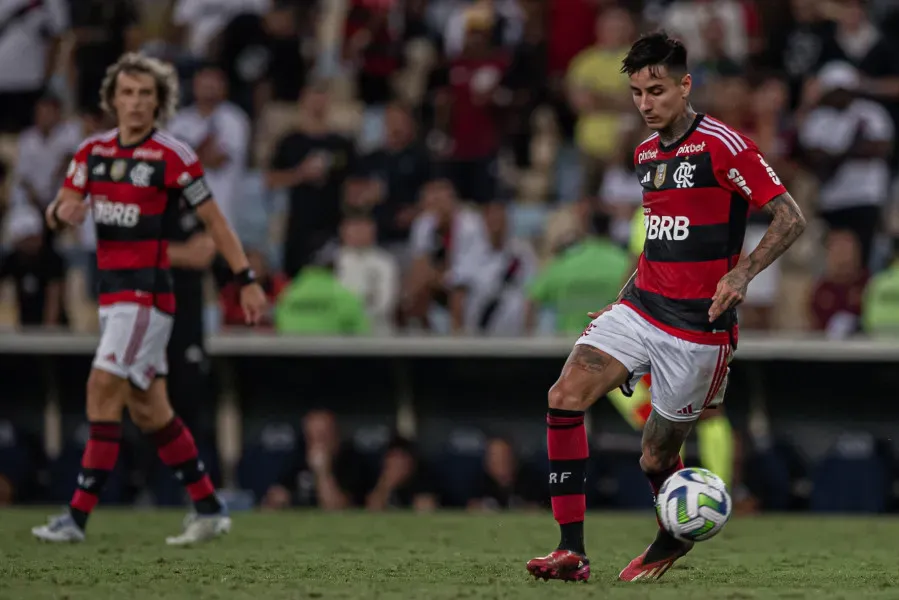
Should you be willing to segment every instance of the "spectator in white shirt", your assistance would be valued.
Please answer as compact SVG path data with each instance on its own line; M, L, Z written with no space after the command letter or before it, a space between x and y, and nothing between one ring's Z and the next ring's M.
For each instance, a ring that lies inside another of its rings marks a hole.
M465 304L465 330L474 335L517 336L524 334L528 308L526 286L537 270L537 258L532 246L524 240L514 238L510 236L506 206L500 203L492 203L485 208L484 219L489 239L489 249L479 267L469 273L466 283L467 293Z
M389 334L394 330L395 315L399 294L399 268L395 259L389 252L376 246L376 227L374 222L369 216L351 215L343 220L340 227L340 246L336 260L336 274L341 284L358 295L362 299L371 322L373 334Z
M79 123L63 121L60 100L51 96L43 96L33 108L35 125L23 132L18 139L18 154L14 176L12 204L28 203L42 213L53 199L63 179L69 156L73 154L81 140L81 127Z
M195 149L204 167L209 188L227 219L240 235L240 215L242 210L262 209L258 207L243 207L239 205L241 188L244 177L251 132L249 119L241 109L227 101L227 83L224 73L217 67L205 66L195 74L193 82L194 104L178 112L167 127L171 132Z
M176 0L172 19L174 24L184 30L184 41L189 52L193 57L201 60L209 58L212 43L232 19L239 14L246 13L263 14L269 10L272 4L271 0Z
M3 0L0 4L0 108L0 133L18 133L32 124L34 104L41 95L53 71L60 37L69 24L68 7L64 0L45 0L38 2L31 0Z
M433 304L450 310L451 331L458 334L464 327L465 286L483 263L489 248L485 225L479 212L463 206L459 201L453 184L449 180L441 179L429 182L422 191L422 212L414 221L411 230L411 248L412 262L404 285L403 308L405 318L419 321L422 327L430 330L429 314Z
M819 208L822 216L831 229L849 229L857 235L862 249L862 265L868 265L873 241L879 227L882 209L889 195L890 178L889 161L894 135L894 125L888 112L879 103L858 97L860 78L858 71L848 63L832 62L823 67L817 76L817 87L820 97L816 107L806 118L799 131L799 142L803 149L806 165L820 180Z

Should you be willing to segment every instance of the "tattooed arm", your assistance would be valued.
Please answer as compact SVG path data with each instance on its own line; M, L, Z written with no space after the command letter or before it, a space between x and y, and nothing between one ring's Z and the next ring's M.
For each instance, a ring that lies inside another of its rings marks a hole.
M733 269L720 281L709 312L709 319L712 323L723 313L743 301L749 283L753 278L770 265L790 247L805 229L806 221L801 211L789 193L785 192L771 200L762 209L774 218L766 233L754 251L749 255L741 259Z
M748 272L751 279L771 264L788 249L803 232L807 223L801 211L789 193L785 193L769 201L763 208L773 219L766 233L754 251L738 263L736 269L745 268Z

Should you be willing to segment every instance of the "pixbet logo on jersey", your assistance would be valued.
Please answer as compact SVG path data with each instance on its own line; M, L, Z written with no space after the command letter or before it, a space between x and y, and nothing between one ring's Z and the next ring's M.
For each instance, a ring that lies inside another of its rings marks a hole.
M93 200L93 215L95 223L103 225L110 225L130 228L136 226L140 218L140 207L136 204L131 204L115 203L95 198Z
M652 240L663 240L680 241L688 238L690 222L689 218L684 216L669 216L647 215L644 218L644 223L647 239Z
M706 142L704 141L699 144L688 144L680 146L676 152L676 156L679 156L704 152L706 148Z
M658 150L647 150L642 152L638 156L638 162L642 163L649 160L653 160L657 158L658 154Z

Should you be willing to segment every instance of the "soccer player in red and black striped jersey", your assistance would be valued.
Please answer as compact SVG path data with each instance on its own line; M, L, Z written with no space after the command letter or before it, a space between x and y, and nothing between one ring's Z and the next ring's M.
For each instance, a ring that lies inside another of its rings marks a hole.
M167 539L168 544L181 545L207 540L227 532L231 523L225 505L220 501L200 458L191 432L173 412L166 390L166 352L176 308L170 268L191 259L168 242L176 234L182 198L201 220L242 286L241 302L248 323L256 323L266 309L266 296L255 280L240 243L213 200L203 176L203 169L194 151L157 127L174 113L178 96L176 73L170 65L136 54L127 54L109 68L100 93L103 108L116 117L117 129L87 139L77 150L57 199L48 207L46 216L51 229L80 224L90 209L96 226L101 338L87 385L87 414L91 427L75 491L67 512L32 530L38 539L57 542L83 541L86 523L117 460L122 433L121 420L125 407L136 425L156 444L159 456L185 486L196 508L181 534Z
M721 403L728 376L730 359L737 342L736 306L744 299L749 282L793 244L805 227L804 216L752 141L715 118L694 112L689 101L692 83L684 45L662 33L652 33L635 42L623 62L622 72L629 76L633 99L647 126L656 132L635 151L636 172L644 191L644 222L648 231L637 271L614 304L590 315L594 319L577 342L548 398L547 437L550 466L549 481L553 512L561 530L561 541L555 552L528 562L529 573L545 579L586 580L590 573L583 540L585 473L588 449L583 412L599 398L620 386L627 392L643 375L652 372L651 412L643 429L641 466L655 495L667 477L683 467L678 451L704 409ZM659 526L654 542L618 575L622 581L657 579L693 545L678 541ZM766 234L752 254L740 258L749 205L765 210L773 219Z

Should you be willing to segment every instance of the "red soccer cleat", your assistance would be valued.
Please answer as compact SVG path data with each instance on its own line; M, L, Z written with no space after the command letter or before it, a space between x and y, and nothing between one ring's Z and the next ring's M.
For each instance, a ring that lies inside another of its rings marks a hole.
M546 556L532 559L527 563L527 571L536 578L546 580L553 579L565 581L588 581L590 574L589 560L583 555L567 550L558 549Z
M631 561L619 575L619 580L631 582L633 581L658 579L680 558L688 553L693 548L694 542L680 542L680 545L670 549L665 549L654 543L647 548L641 555Z

